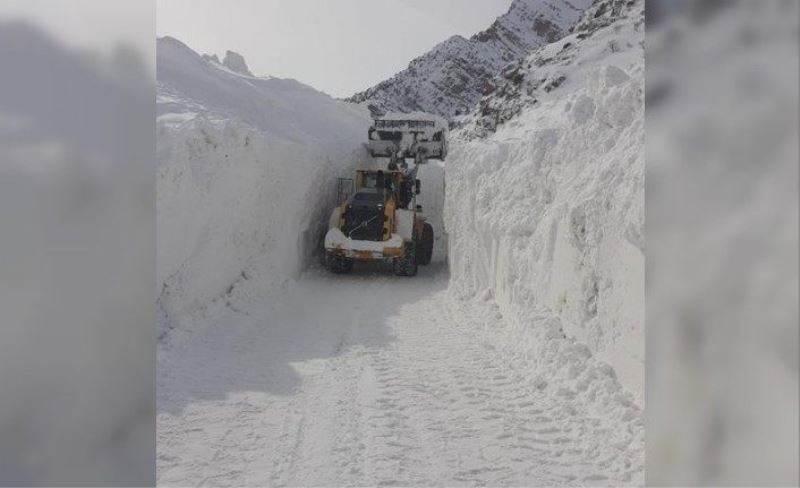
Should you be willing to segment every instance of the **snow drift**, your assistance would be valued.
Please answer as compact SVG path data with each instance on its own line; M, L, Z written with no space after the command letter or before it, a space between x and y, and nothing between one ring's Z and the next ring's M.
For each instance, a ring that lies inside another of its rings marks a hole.
M529 344L533 355L544 356L553 346L551 339L567 337L587 347L595 357L611 365L622 383L641 405L643 399L644 205L643 196L643 2L638 2L609 25L594 23L538 50L522 62L509 67L495 82L499 89L481 102L481 107L452 138L446 176L445 224L450 236L451 287L460 294L493 297L504 315L516 323L517 335L513 342ZM607 4L603 11L617 9L622 2L598 2ZM545 318L546 327L532 325L534 317Z
M157 108L158 208L157 277L160 289L159 304L162 315L162 330L191 328L189 321L212 303L227 304L235 287L254 278L260 296L296 276L312 259L335 199L335 177L351 176L353 169L366 163L362 145L371 119L365 109L341 102L293 80L247 76L246 69L234 71L210 58L202 57L174 38L161 38L157 47L158 91Z

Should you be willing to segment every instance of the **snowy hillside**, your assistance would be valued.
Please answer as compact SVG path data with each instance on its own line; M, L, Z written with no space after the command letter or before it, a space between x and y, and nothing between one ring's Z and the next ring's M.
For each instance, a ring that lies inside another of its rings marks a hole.
M630 0L596 0L573 26L571 34L538 50L529 56L507 65L487 84L484 97L480 100L478 110L457 120L456 125L467 125L466 137L484 136L494 130L498 124L502 124L520 114L523 108L536 106L541 99L567 81L569 68L580 65L587 57L600 64L606 55L625 52L628 59L640 58L644 48L640 44L638 50L632 50L633 44L643 42L643 38L636 39L618 35L617 27L613 27L614 31L606 30L604 35L595 35L598 31L631 15L631 7L636 3ZM643 18L634 12L633 22L644 23ZM553 95L559 97L558 92Z
M644 347L643 324L644 265L643 120L643 2L608 1L594 5L603 11L623 9L613 23L599 21L537 51L497 79L498 89L481 101L481 106L454 136L447 165L445 223L450 239L451 286L463 294L493 296L505 315L516 321L518 341L531 343L534 357L555 346L546 338L565 336L587 346L596 357L609 364L640 405L643 400ZM532 316L549 317L546 329L532 325ZM587 16L603 18L592 11Z
M336 176L349 176L354 167L363 165L365 153L361 147L370 119L365 109L335 100L296 81L248 76L245 61L228 54L225 65L201 56L173 38L158 39L157 155L158 159L158 263L159 301L165 327L178 328L210 303L226 304L235 288L248 280L258 283L260 293L266 293L297 274L309 262L316 249L334 199Z
M391 78L365 91L352 96L347 100L368 105L372 111L393 111L408 112L418 110L437 114L448 118L471 111L488 86L487 82L504 66L523 57L537 47L556 40L565 35L584 9L591 5L591 0L514 0L506 13L495 20L490 27L468 39L460 36L454 36L437 45L430 51L412 61L407 68Z

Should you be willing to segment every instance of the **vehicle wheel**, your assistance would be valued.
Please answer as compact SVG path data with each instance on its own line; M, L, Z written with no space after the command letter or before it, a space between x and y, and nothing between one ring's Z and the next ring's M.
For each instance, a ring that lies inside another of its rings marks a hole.
M404 249L404 256L394 259L393 263L394 273L399 276L412 276L416 275L417 271L416 242L410 242L405 244Z
M426 222L423 226L422 234L417 251L417 258L420 265L426 265L431 262L434 242L434 235L432 226Z
M333 273L342 274L348 273L352 271L353 265L353 260L342 256L332 255L328 255L328 267Z

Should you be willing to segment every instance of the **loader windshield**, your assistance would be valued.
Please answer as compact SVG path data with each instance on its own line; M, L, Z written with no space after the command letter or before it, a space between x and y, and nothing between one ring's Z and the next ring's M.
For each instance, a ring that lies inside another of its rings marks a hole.
M374 174L369 174L365 175L364 180L364 187L373 189L376 188L377 184L377 175L373 173Z
M383 191L379 191L378 189L363 189L355 194L353 198L353 203L382 203L384 199Z
M383 189L392 190L394 186L394 179L390 173L366 174L363 180L363 188L368 189Z

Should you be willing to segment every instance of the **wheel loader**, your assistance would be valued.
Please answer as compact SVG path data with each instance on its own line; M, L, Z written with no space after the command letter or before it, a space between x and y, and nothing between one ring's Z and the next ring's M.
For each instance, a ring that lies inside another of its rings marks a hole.
M421 205L417 205L416 198L421 192L421 182L416 177L418 169L430 159L444 160L447 153L447 127L434 119L421 119L417 117L394 117L390 119L376 119L368 133L367 150L372 157L386 160L386 169L365 169L356 171L354 179L339 180L340 204L332 211L324 243L326 264L333 273L349 273L355 261L383 260L391 261L395 275L416 276L418 266L430 264L433 250L434 235L432 226L427 222ZM407 159L413 159L413 166L409 167Z

